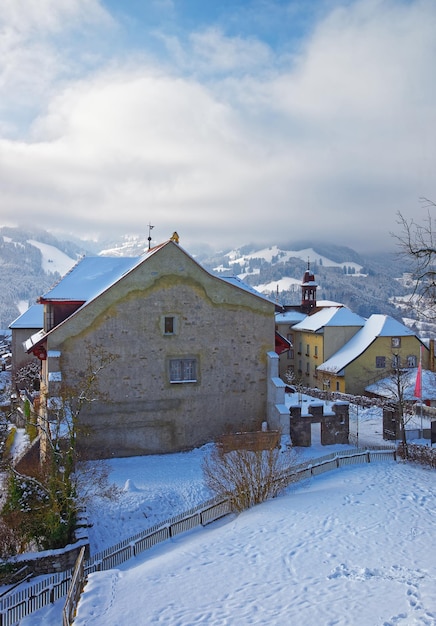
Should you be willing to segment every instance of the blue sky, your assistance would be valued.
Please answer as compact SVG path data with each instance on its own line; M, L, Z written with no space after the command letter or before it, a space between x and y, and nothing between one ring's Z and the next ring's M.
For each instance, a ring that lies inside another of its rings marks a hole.
M219 249L255 242L261 244L306 239L348 245L362 252L396 247L390 233L397 229L397 211L410 219L425 220L426 210L419 198L436 198L436 83L433 76L436 57L436 2L426 0L70 0L1 0L0 23L0 224L25 224L90 238L104 239L133 234L148 234L147 223L153 223L156 241L165 240L177 229L186 248L203 243Z

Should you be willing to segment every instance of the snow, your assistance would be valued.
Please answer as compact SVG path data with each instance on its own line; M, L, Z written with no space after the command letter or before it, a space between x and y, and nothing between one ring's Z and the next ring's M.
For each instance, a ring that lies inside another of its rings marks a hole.
M341 348L331 357L319 366L318 370L338 373L351 362L364 352L369 345L378 337L394 337L415 336L415 332L396 320L387 315L373 314L366 321L363 327Z
M392 462L344 469L312 480L308 484L289 490L288 494L205 528L179 536L117 569L91 575L79 605L75 626L141 623L165 625L220 624L232 625L259 624L278 625L295 623L307 626L323 624L436 624L435 565L430 548L434 535L434 474L412 466L398 465Z
M301 624L305 626L358 624L376 626L436 625L436 567L433 549L435 526L435 472L410 464L382 461L332 471L289 488L286 494L236 516L230 515L210 525L175 537L112 570L91 574L80 602L74 626L125 625L133 623L190 626L194 624L231 626ZM110 478L120 489L116 500L95 499L89 509L91 552L99 551L148 527L189 509L211 496L202 481L201 464L211 447L207 445L191 452L109 460ZM350 428L354 437L358 432L360 445L383 445L381 408L363 409L350 405ZM60 624L63 604L62 600L22 620L22 626ZM312 448L298 448L298 463L331 453L349 450L350 446L321 446L316 436ZM286 394L287 405L297 402L308 403L314 399L301 394Z
M277 290L282 291L291 290L297 287L300 289L301 287L301 280L296 279L291 277L283 277L281 279L267 283L256 285L256 289L261 292L265 293L276 292Z
M369 393L388 398L395 398L398 394L395 378L391 376L380 380L366 387L365 391ZM400 380L404 400L411 401L420 399L415 394L415 388L418 368L411 368L406 371L404 375ZM422 369L422 400L436 401L436 372Z
M326 307L310 315L308 315L299 323L294 326L294 329L301 330L307 330L316 332L321 330L324 326L350 326L363 327L366 322L365 318L359 316L343 305Z
M39 249L42 255L42 268L45 273L53 273L57 272L62 275L69 271L74 265L77 262L54 246L36 241L37 240L28 240L28 243Z
M110 286L140 261L140 257L84 257L64 276L62 280L55 285L51 290L43 295L44 299L55 300L69 300L88 301L94 298L100 293Z
M297 258L306 262L309 258L311 264L318 263L324 267L352 268L356 272L354 276L359 275L363 266L351 261L336 262L318 253L312 248L308 248L290 251L281 249L277 245L262 249L246 255L240 256L239 251L231 251L226 255L229 259L231 263L237 263L242 264L246 263L251 259L257 259L261 258L270 263L272 262L273 257L278 257L278 263L283 263L292 258Z
M41 329L43 326L43 318L44 306L40 304L34 304L23 311L21 315L12 322L9 326L12 329L24 328L31 329Z
M133 623L190 626L194 624L234 626L300 624L304 626L366 624L373 626L418 625L436 626L436 565L432 548L436 523L434 471L403 462L379 461L374 463L341 468L290 487L285 494L236 516L230 515L208 526L178 535L111 570L90 575L79 605L75 626L121 626ZM212 446L206 445L190 452L108 460L109 480L120 489L114 500L95 497L88 511L91 554L97 552L207 500L211 495L203 482L201 465ZM364 409L350 404L350 432L361 445L390 445L383 442L381 408ZM21 620L21 626L50 626L61 622L64 599ZM312 461L329 453L349 451L349 445L322 446L314 429L312 447L297 449L297 462ZM320 402L305 394L285 394L286 404Z

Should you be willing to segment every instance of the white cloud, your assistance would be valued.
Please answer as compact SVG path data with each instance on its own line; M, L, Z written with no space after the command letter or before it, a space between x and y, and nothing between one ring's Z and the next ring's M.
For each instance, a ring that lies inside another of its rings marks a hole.
M388 245L397 210L413 215L421 195L436 197L433 166L436 161L435 87L432 78L436 44L433 35L436 6L427 0L412 2L366 0L334 10L319 24L292 63L277 57L267 45L253 38L227 37L214 26L194 33L184 41L172 38L173 50L178 50L179 67L166 70L134 57L128 62L111 63L97 72L56 83L59 68L51 41L34 56L34 64L45 58L47 75L37 79L42 99L45 85L50 85L47 106L32 123L30 139L18 141L4 138L0 143L0 189L4 218L20 222L30 218L47 228L58 222L80 234L108 231L119 234L145 230L150 219L163 239L175 229L188 241L206 242L222 246L258 241L279 241L311 236L361 248ZM23 98L29 91L35 67L16 57L15 63L23 73ZM84 14L82 2L65 2L62 9L80 17ZM10 42L9 49L26 56L25 49ZM51 29L59 28L58 13L48 22ZM96 14L103 9L95 2ZM182 74L189 65L191 74Z
M92 62L87 52L94 47L92 38L87 41L91 31L108 29L114 26L113 21L97 0L40 0L36 3L32 0L3 0L0 13L0 132L12 136L20 132L20 127L25 127L39 109L45 105L58 81L67 79L76 74L81 64Z
M208 72L231 72L237 70L253 70L272 62L272 51L263 43L254 39L245 39L241 37L225 37L221 31L216 28L210 28L204 31L193 33L190 38L194 62L194 66Z

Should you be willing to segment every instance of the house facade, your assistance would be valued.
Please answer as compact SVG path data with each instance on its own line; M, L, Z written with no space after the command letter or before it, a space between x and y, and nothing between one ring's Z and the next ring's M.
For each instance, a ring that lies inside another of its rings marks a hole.
M324 389L326 382L318 369L323 362L338 350L355 334L361 329L365 322L364 318L354 313L345 306L335 304L325 306L307 316L293 327L294 347L294 368L297 378L301 380L303 385L307 387Z
M85 257L51 290L40 299L44 307L44 329L27 340L26 349L41 359L41 409L49 419L50 404L47 400L59 393L60 381L80 385L80 378L86 370L91 350L95 356L101 350L112 357L97 377L98 393L95 400L84 405L79 418L80 447L89 458L115 457L181 451L215 439L227 431L260 429L266 417L267 399L267 353L275 349L274 303L235 279L218 278L205 270L172 239L134 259L101 257Z
M424 368L429 366L429 350L411 329L387 315L374 314L368 318L362 328L334 354L320 365L318 369L318 375L328 382L326 387L332 391L337 391L354 395L363 395L367 387L378 380L388 377L396 368L407 369L416 368L421 357Z
M276 329L292 343L291 349L280 355L279 377L289 384L289 372L295 385L357 395L364 394L367 387L376 381L388 376L397 363L402 368L415 369L422 354L423 366L434 370L434 341L427 348L414 332L403 324L386 315L373 315L366 319L354 313L342 304L316 300L317 283L309 267L304 275L301 287L301 305L285 307L283 311L276 314Z
M25 349L23 345L30 335L40 330L43 326L44 307L39 304L35 304L10 324L9 327L11 331L12 375L12 387L14 391L18 391L17 372L26 365L33 362L38 362L33 354L29 354Z

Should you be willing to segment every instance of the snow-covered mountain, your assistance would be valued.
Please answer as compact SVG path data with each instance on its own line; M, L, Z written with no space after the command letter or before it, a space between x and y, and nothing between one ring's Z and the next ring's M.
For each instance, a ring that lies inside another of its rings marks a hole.
M2 227L0 233L0 329L7 329L10 323L26 310L30 305L34 304L39 296L46 291L62 276L68 272L86 250L78 245L68 241L61 241L46 231Z
M44 272L48 274L54 273L58 273L62 276L64 275L73 267L77 260L72 258L55 246L31 239L26 242L40 250L42 258L41 259L41 266Z
M261 259L273 265L285 262L296 258L312 265L318 265L326 267L335 267L349 272L350 267L354 275L360 275L363 266L350 259L345 258L340 262L335 261L318 252L312 247L308 247L295 250L284 250L275 245L270 247L261 249L241 256L240 250L232 250L225 255L229 260L229 264L249 265L251 260L256 259ZM222 266L215 269L222 272Z
M342 246L325 245L302 242L283 245L257 246L249 245L236 249L216 252L204 247L189 251L207 270L220 275L237 275L260 292L278 297L282 304L299 304L301 280L309 262L318 284L318 295L320 299L341 302L365 318L374 313L386 313L398 318L413 317L404 302L410 289L400 278L404 272L395 259L387 254L365 259L352 249ZM125 236L116 241L100 243L60 240L45 231L2 227L0 231L0 286L1 290L0 307L0 328L7 328L9 324L72 267L83 254L99 254L107 256L139 256L149 248L148 233L137 236ZM151 245L157 244L153 238ZM395 304L401 302L401 308Z

